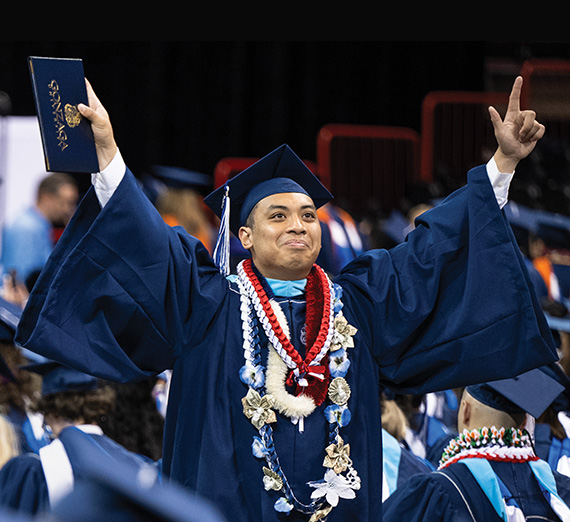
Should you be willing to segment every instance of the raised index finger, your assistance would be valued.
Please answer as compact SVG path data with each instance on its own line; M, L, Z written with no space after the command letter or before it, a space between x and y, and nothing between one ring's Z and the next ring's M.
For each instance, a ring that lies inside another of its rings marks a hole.
M507 113L511 112L516 113L520 112L520 100L523 81L522 76L517 76L513 85L509 98L507 110Z

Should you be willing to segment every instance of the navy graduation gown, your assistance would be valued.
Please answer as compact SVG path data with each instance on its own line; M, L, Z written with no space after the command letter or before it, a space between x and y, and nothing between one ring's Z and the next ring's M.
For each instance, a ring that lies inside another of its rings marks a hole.
M167 226L128 172L107 205L101 209L92 188L86 195L53 252L31 294L16 335L17 342L34 351L100 377L125 381L145 378L169 368L173 369L164 437L163 473L214 501L232 521L282 519L272 506L281 494L262 489L262 463L251 455L251 442L257 431L243 414L242 399L248 390L239 378L239 370L244 363L238 287L221 276L204 246L180 228ZM492 379L509 377L557 359L550 334L508 224L498 206L484 166L470 172L468 185L422 216L407 241L391 250L369 251L345 267L336 281L343 287L344 316L359 330L349 351L351 366L346 378L353 390L349 404L353 419L340 433L353 449L350 455L363 484L355 500L341 500L328 520L381 520L382 467L379 392L382 383L405 393L425 393ZM311 490L305 482L322 479L328 424L323 415L324 404L305 420L304 434L283 416L273 426L275 444L284 472L302 502L308 503ZM291 522L307 519L293 512L286 518Z
M0 506L20 513L33 514L49 511L49 498L47 486L39 456L33 453L25 453L12 458L0 469Z
M0 469L0 506L6 507L22 513L34 514L49 511L51 508L47 482L41 459L37 454L27 453L12 458ZM90 459L102 460L114 466L129 465L141 466L152 465L152 461L146 457L131 452L107 436L91 433L85 433L74 427L68 427L63 429L58 438L62 443L70 463L74 481L82 480L85 473L85 469L90 463Z
M442 470L414 477L397 489L384 503L384 522L419 522L423 521L436 522L467 522L472 521L501 522L502 518L498 515L480 486L467 467L461 463L455 463ZM539 519L555 521L560 520L546 500L528 463L491 462L492 468L507 487L519 507L527 517L534 516ZM570 503L570 478L553 471L558 493L566 503Z

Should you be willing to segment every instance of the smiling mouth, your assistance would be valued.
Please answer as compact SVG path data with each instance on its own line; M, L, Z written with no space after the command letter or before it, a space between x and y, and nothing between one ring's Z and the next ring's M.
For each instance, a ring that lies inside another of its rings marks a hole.
M290 240L286 242L285 241L285 246L288 246L294 248L308 248L308 245L305 241L301 240Z

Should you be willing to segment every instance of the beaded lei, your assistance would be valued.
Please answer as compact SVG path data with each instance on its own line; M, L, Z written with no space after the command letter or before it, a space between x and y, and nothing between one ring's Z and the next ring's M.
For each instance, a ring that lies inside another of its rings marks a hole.
M347 404L351 393L349 385L344 378L350 365L346 349L354 347L353 338L357 330L346 322L342 312L342 287L333 284L321 268L314 264L307 280L307 312L306 339L315 341L307 348L304 360L289 341L287 321L278 303L271 299L271 292L249 259L239 263L237 270L241 301L241 313L245 364L240 370L240 380L249 387L242 401L244 414L258 430L259 436L253 436L252 455L265 461L263 481L264 489L279 491L283 495L273 504L276 511L288 513L293 509L311 515L310 522L324 520L341 499L353 499L360 488L360 479L350 460L350 446L340 437L340 429L350 423L350 411ZM324 451L324 479L307 483L315 489L308 504L302 503L294 494L281 467L273 439L271 423L277 422L275 410L286 416L303 431L303 419L326 399L329 404L323 412L329 423L329 444ZM269 340L267 363L267 369L263 365L259 335L260 326ZM289 393L285 388L285 384L296 387L295 395ZM316 307L320 313L313 313Z
M459 436L452 440L443 451L438 469L442 469L457 461L467 458L483 458L488 460L512 462L519 462L539 460L534 451L528 431L514 428L498 428L494 426L490 428L485 427L478 429L469 430L465 429Z

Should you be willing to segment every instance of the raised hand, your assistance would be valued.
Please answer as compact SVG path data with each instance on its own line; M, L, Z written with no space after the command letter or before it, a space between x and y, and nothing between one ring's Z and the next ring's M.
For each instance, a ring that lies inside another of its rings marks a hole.
M78 109L84 117L90 120L95 142L100 170L104 169L114 157L117 151L117 146L115 141L112 127L108 113L95 94L90 84L86 79L86 83L89 105L79 104Z
M498 144L498 148L495 159L501 172L513 172L518 162L529 155L536 145L537 141L543 137L545 132L545 127L536 120L536 113L531 110L520 111L520 97L523 81L522 77L518 76L515 80L509 99L507 110L503 120L494 107L489 107L489 112Z

